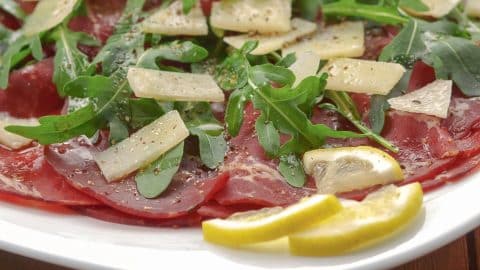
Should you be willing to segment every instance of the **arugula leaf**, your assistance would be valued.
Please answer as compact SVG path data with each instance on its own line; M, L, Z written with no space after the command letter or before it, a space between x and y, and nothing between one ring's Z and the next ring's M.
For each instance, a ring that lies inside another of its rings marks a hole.
M323 4L322 9L323 15L329 16L334 15L339 16L343 16L358 17L370 20L375 22L389 24L403 24L408 22L408 18L400 14L398 10L398 4L392 5L391 1L378 1L374 4L370 4L362 3L356 0L341 0L331 3Z
M426 63L434 67L438 78L443 79L452 79L464 94L468 96L480 96L480 47L471 41L459 37L425 34L424 39L427 48L428 54L423 58Z
M235 90L230 96L227 105L225 113L225 121L227 129L230 135L237 136L239 132L243 122L244 110L246 102L250 99L250 90L249 86L244 88Z
M42 47L41 40L39 35L35 35L37 36L33 36L31 41L29 45L29 47L35 60L39 61L43 59L44 56Z
M270 85L273 83L279 84L282 86L292 86L295 81L295 76L291 70L281 67L270 64L263 64L265 65L255 66L250 69L250 80L255 84L261 87L263 86Z
M379 58L380 61L389 61L398 62L397 60L403 57L410 60L410 64L408 64L401 62L407 68L411 68L416 60L420 59L425 55L427 48L423 37L425 33L430 32L435 33L439 33L447 35L453 35L459 32L460 30L457 25L451 22L443 20L432 23L425 22L417 19L411 19L408 23L397 36L393 39L391 43L384 48Z
M183 12L186 14L188 14L190 11L195 5L197 1L195 0L182 0L183 8Z
M131 33L129 28L136 23L143 6L144 0L129 0L127 4L119 26L116 30L115 35L108 40L107 44L97 56L96 61L102 62L104 73L111 76L83 76L91 73L85 58L75 47L78 40L88 40L82 35L72 35L63 28L59 28L57 44L60 50L57 54L56 61L57 67L55 79L58 84L63 86L62 90L63 94L77 98L90 99L90 104L83 108L63 116L49 116L41 119L39 127L11 127L11 131L20 135L34 139L43 144L62 142L78 135L92 136L98 130L108 124L111 129L111 141L117 142L129 135L126 123L131 115L128 101L131 93L126 76L125 67L133 61L132 54L133 50L143 47L143 35L140 31ZM123 58L116 58L122 54ZM23 47L25 43L20 43ZM61 63L65 59L66 63Z
M393 152L397 152L399 151L398 147L397 147L376 133L371 130L362 122L361 117L352 99L347 93L343 92L330 91L326 91L326 97L334 102L336 106L327 103L321 104L322 108L333 110L339 113L347 119L360 131L369 138L374 141L375 141L387 149Z
M247 85L248 79L248 74L247 69L250 65L247 55L255 49L258 45L258 41L249 41L244 44L240 50L236 50L221 63L216 69L215 75L215 79L220 87L224 90L228 91L242 88Z
M279 61L274 65L283 67L288 68L292 65L297 61L296 54L294 53L289 53L284 57L279 60Z
M304 186L306 181L306 177L302 162L296 155L288 155L284 156L280 156L279 171L285 178L288 183L292 186L300 188Z
M189 129L191 134L197 136L199 140L200 157L204 165L212 169L217 168L224 160L227 150L227 144L223 132L216 136L208 134L208 129L203 129L209 127L203 126L197 126Z
M143 49L145 38L145 36L142 32L141 27L138 23L141 18L142 10L145 0L128 0L126 6L120 19L117 23L116 29L113 35L108 39L106 44L100 51L94 59L93 64L102 63L103 74L108 76L112 74L120 68L135 64L137 57L137 53L140 53Z
M2 9L12 15L18 19L22 20L25 19L26 15L24 11L21 8L16 1L12 0L3 0L1 1L0 2L0 9Z
M113 145L129 137L129 130L125 123L122 121L116 116L111 116L113 117L110 117L108 125L109 129L109 141L111 145Z
M380 95L373 95L371 98L371 102L369 114L369 120L373 130L376 134L380 134L383 129L385 121L385 112L391 107L387 101L388 99L400 96L400 95L404 94L408 87L412 72L412 70L407 70L400 81L397 84L388 95L384 96Z
M133 98L129 100L131 116L130 125L133 129L138 129L149 124L164 114L165 112L158 103L158 102L153 99L143 98Z
M271 73L263 76L267 81L262 83L258 81L259 76L256 76L258 85L250 78L249 83L252 89L253 95L252 100L255 108L260 110L266 121L271 121L277 130L282 133L291 136L291 140L281 147L280 154L285 154L296 153L300 154L310 149L320 147L324 142L327 137L337 138L358 137L358 134L346 131L335 131L322 124L313 124L309 119L304 111L299 107L306 103L311 104L311 96L320 97L324 90L326 76L317 77L313 76L306 78L314 81L317 86L302 89L302 84L292 90L291 86L295 78L288 75L289 70L281 67L274 67L269 64L264 65L252 67L249 73L251 77L260 70ZM274 88L267 83L271 78L276 78L280 74L285 74L285 78L281 79L276 83L287 82L286 86L282 88Z
M398 3L399 6L409 8L418 12L424 12L429 10L428 6L424 4L421 0L399 0Z
M25 49L26 46L27 48L34 38L33 36L28 38L21 35L20 33L16 32L11 37L8 43L10 44L2 55L0 62L1 66L0 67L0 89L6 89L8 85L8 81L10 69L30 54L30 49Z
M61 96L65 96L64 88L67 83L81 76L94 74L95 66L89 64L88 57L80 51L77 47L79 40L83 38L83 33L76 33L69 31L66 27L62 25L57 30L56 34L57 38L56 47L56 54L54 60L54 71L53 80L57 87L57 90Z
M204 165L212 169L216 168L223 162L227 149L227 144L224 137L223 129L223 125L216 120L211 110L210 104L203 102L198 103L178 102L175 105L176 109L181 112L182 118L189 129L191 134L197 136L199 140L200 157Z
M179 169L184 152L184 144L183 142L169 151L157 160L155 161L148 167L136 175L135 180L137 185L137 189L142 196L149 199L152 199L162 194L167 189L176 173Z
M145 51L139 58L137 62L138 67L153 69L159 69L158 63L159 60L169 60L178 62L183 63L194 63L199 62L205 59L208 55L208 51L202 47L195 44L189 41L183 42L175 41L166 45L162 45L155 48L151 48Z
M39 118L39 126L7 126L5 130L22 136L28 138L36 140L41 144L47 145L48 144L59 143L81 135L85 135L89 137L94 135L101 124L100 120L95 117L96 113L93 105L89 105L70 114L57 116L47 116Z
M319 13L320 7L322 4L323 0L296 0L294 5L298 5L302 17L312 21L316 19Z
M273 157L277 156L280 149L280 134L271 121L267 121L265 115L263 114L256 119L255 129L257 133L259 142L265 151L269 156Z
M130 95L130 93L124 71L120 70L110 77L98 75L94 76L81 76L65 85L64 90L67 95L79 98L90 98L90 104L83 108L66 115L58 116L48 116L40 119L40 126L36 127L16 127L9 130L12 132L22 136L37 140L42 144L59 143L80 135L92 136L98 130L105 126L105 124L118 119L125 119L129 115L128 108L128 103L124 104ZM114 139L118 142L119 138L118 134L126 133L115 133ZM120 130L118 122L113 125L116 130Z
M380 61L389 61L399 63L403 65L409 70L388 96L372 96L371 107L369 114L369 118L375 133L379 134L384 126L385 111L389 109L387 99L401 95L407 88L410 79L412 66L416 61L421 60L434 68L438 78L451 79L458 85L464 94L471 96L476 96L480 95L480 90L478 86L480 82L480 67L479 63L480 55L480 48L475 45L472 41L454 36L462 33L459 25L445 20L442 20L431 23L419 20L412 19L387 47L385 47L380 56Z

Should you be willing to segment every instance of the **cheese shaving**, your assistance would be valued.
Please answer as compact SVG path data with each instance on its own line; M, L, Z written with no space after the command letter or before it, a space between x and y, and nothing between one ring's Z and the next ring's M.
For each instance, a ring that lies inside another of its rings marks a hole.
M416 113L420 113L439 117L440 118L447 118L451 99L453 82L450 80L437 80L420 89L399 97L389 99L388 102L392 108L401 111Z
M241 32L256 32L264 34L269 34L281 32L287 32L291 29L291 25L290 21L292 12L291 7L291 0L229 0L224 1L213 2L212 8L212 12L210 20L212 26L219 29Z
M0 114L0 144L1 144L11 149L19 149L28 145L32 142L32 139L26 138L16 134L8 132L4 128L11 125L30 126L34 126L38 125L38 120L33 118L31 119L21 119L12 117L5 114Z
M238 49L242 47L245 42L250 41L257 40L259 43L257 48L250 53L256 55L262 55L270 53L281 49L285 46L294 42L300 38L313 33L316 30L317 26L316 24L299 18L296 18L291 21L292 28L289 32L269 35L256 34L252 35L244 34L246 35L233 36L225 37L224 40L226 43Z
M303 40L284 49L282 53L284 55L294 52L298 54L300 53L309 51L314 52L319 55L321 59L329 59L343 57L360 57L365 53L364 26L362 22L345 22L340 24L329 26L319 30L313 37Z
M142 24L144 32L151 33L169 35L180 35L197 36L208 35L208 29L207 20L198 4L193 7L188 14L184 14L182 1L179 0L174 2L166 8L163 8L157 11L145 20Z
M322 68L321 73L326 73L329 75L326 88L335 91L343 91L356 93L387 95L400 80L405 72L405 68L401 64L365 60L342 58L330 61Z

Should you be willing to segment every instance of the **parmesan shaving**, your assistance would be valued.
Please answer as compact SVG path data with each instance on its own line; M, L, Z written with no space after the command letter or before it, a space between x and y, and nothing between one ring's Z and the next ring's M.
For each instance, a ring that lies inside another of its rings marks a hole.
M291 0L227 0L225 1L213 2L212 8L212 12L210 20L212 27L220 29L242 32L256 32L264 34L269 34L281 32L288 32L291 28L291 24L290 20L292 11L291 8Z
M451 99L453 82L450 80L437 80L420 89L399 97L389 99L388 102L392 108L401 111L416 113L421 113L434 116L441 118L447 118Z
M466 4L465 9L468 15L474 17L480 17L480 1L476 0L469 0L471 1L467 1Z
M403 8L409 13L418 16L427 16L436 18L440 18L443 17L449 13L459 4L460 4L461 0L422 0L422 1L429 9L428 11L420 12L407 8Z
M29 16L27 18L23 27L23 33L27 36L33 36L40 33L50 29L59 24L72 12L78 0L41 0L37 5L33 13Z
M330 61L322 68L321 73L326 73L329 75L326 88L335 91L343 91L356 93L387 95L400 80L405 72L405 68L401 64L355 59L342 58Z
M207 74L199 74L185 73L162 71L133 67L128 70L127 77L130 85L137 97L152 98L164 101L185 101L224 102L225 98L223 92L217 85L212 77Z
M16 134L6 131L4 127L12 125L29 126L35 126L39 124L37 119L31 118L33 119L22 119L16 118L3 114L0 117L0 144L1 144L11 149L19 149L28 145L34 140L26 138Z
M208 29L207 20L198 4L193 7L188 14L184 14L182 1L179 0L174 2L166 8L163 8L157 11L145 20L142 25L143 27L143 31L147 33L151 33L169 35L180 35L197 36L208 35Z
M306 78L310 76L316 75L319 68L321 58L316 54L312 52L304 52L296 55L297 59L295 63L291 66L289 68L294 74L296 78L294 85L295 88L298 84Z
M104 151L94 155L94 159L98 165L108 182L119 180L131 173L148 165L159 158L163 154L177 145L189 136L189 132L180 115L177 111L171 111L153 122L139 130L128 138Z
M257 40L259 43L257 48L250 53L256 55L262 55L270 53L281 49L285 46L294 42L300 38L313 33L317 29L317 24L301 19L296 18L291 21L292 27L291 31L285 33L281 33L269 35L256 34L252 35L244 34L246 35L233 36L225 37L224 40L225 42L235 48L240 49L246 41L250 41Z
M365 53L364 26L362 22L345 22L340 24L329 26L319 30L313 37L306 39L284 49L282 53L284 55L294 52L298 54L300 53L309 51L314 52L319 55L321 59L329 59L343 57L360 57Z

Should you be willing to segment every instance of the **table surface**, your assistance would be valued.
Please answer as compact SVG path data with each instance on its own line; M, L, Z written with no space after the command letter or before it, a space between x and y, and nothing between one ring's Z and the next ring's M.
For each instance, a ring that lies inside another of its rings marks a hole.
M411 262L399 267L393 270L475 270L480 269L480 228L475 231L470 233L450 244L430 254ZM38 261L1 251L0 252L0 269L44 270L68 270L68 268L61 267Z

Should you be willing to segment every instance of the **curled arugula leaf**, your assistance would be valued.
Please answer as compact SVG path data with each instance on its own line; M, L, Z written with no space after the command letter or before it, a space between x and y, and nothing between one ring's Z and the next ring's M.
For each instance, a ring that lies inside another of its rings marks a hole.
M183 63L194 63L199 62L205 59L208 55L208 51L202 47L193 43L189 41L183 42L176 41L165 45L161 45L157 47L146 50L139 58L137 62L137 66L144 68L155 69L159 69L158 61L165 60L169 60L178 62Z

